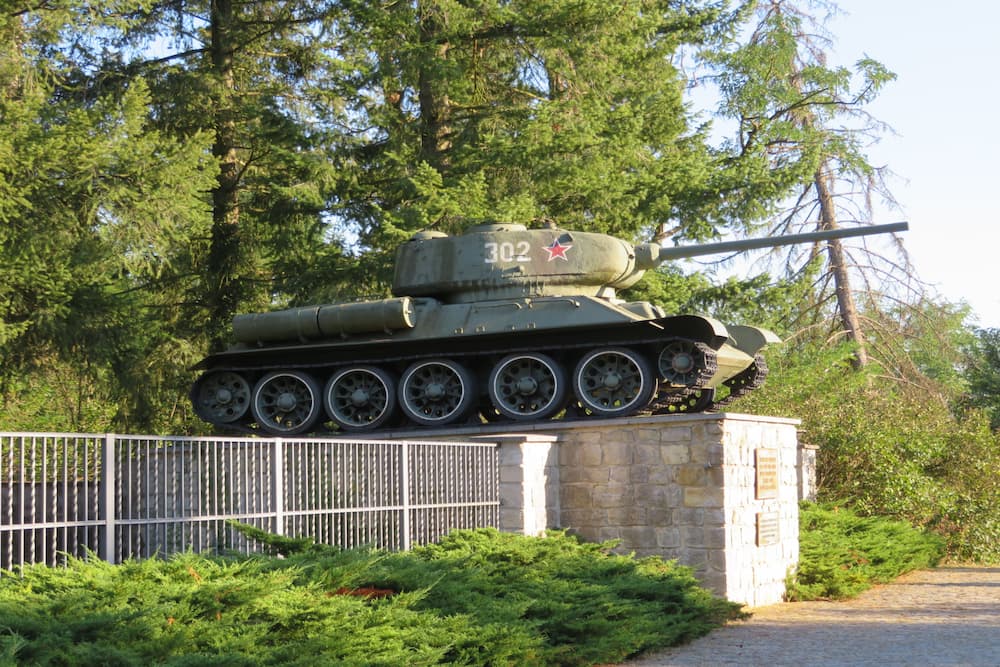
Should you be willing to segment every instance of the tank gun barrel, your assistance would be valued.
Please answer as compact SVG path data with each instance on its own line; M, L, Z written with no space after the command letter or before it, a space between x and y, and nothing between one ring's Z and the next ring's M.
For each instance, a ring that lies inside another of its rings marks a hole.
M652 268L666 261L699 256L759 249L869 235L900 232L908 229L907 221L888 224L827 230L789 235L759 238L686 246L659 246L652 248L652 265L644 268Z

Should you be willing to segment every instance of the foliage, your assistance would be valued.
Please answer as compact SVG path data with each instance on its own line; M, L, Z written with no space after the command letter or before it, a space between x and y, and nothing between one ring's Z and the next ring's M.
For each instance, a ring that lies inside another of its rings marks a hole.
M582 544L562 534L531 539L482 530L454 532L440 543L399 554L339 550L315 545L280 543L292 552L286 559L259 557L223 560L189 554L112 566L96 560L70 560L65 570L31 565L18 576L0 577L0 661L48 665L105 664L217 664L496 665L581 665L618 661L645 649L678 643L704 633L735 614L735 606L700 590L689 570L662 561L609 555L606 546Z
M769 364L773 374L763 388L740 400L735 409L802 418L802 442L818 446L818 478L820 499L842 501L862 515L882 515L902 519L938 532L945 538L950 557L996 561L1000 556L1000 441L981 414L971 411L955 414L945 394L930 392L928 381L915 378L910 381L885 375L884 370L875 366L861 373L850 370L851 346L826 347L817 342L792 341L785 350L769 352Z
M690 125L683 99L684 80L673 60L681 44L704 43L725 19L713 3L646 0L610 4L600 1L550 2L490 0L469 5L428 0L393 5L391 11L352 8L342 48L356 55L356 77L342 119L352 131L341 138L340 163L345 174L337 199L344 217L368 252L360 259L371 275L386 282L390 267L389 251L418 229L433 227L450 233L483 218L522 222L550 220L567 227L612 232L631 239L676 216L692 221L685 231L704 226L702 209L710 209L705 185L712 163L701 130Z
M702 54L706 63L715 68L712 82L719 88L719 115L736 123L735 136L723 145L727 158L749 172L768 176L741 180L726 202L732 207L730 215L749 229L763 221L774 236L795 228L838 229L844 221L871 221L871 194L880 193L889 204L893 201L883 181L883 170L872 166L865 152L888 129L865 111L884 86L896 77L880 63L866 56L850 68L830 65L826 54L832 43L820 20L808 12L818 8L816 3L793 0L761 0L744 3L747 11L757 22L744 40ZM858 301L871 310L881 310L885 293L898 293L909 275L905 253L896 245L897 261L864 245L860 249L848 248L837 238L821 244L804 245L779 254L785 276L802 278L825 255L824 265L794 315L798 327L814 325L836 313L836 328L856 344L854 365L865 366L869 359L865 328L858 315ZM889 245L880 239L872 247Z
M16 2L0 11L0 173L0 287L7 296L0 304L0 398L6 415L22 415L18 406L48 404L44 422L61 430L139 430L184 433L197 429L185 397L194 375L187 370L229 326L228 295L243 289L244 305L267 306L275 283L281 286L279 301L300 295L317 282L312 267L328 268L338 249L325 243L317 211L324 207L331 169L327 155L314 149L323 136L286 118L304 107L276 84L288 59L293 59L295 38L311 31L305 18L254 6L261 14L241 17L254 27L226 34L253 44L239 43L242 94L238 111L219 92L201 37L212 38L196 16L208 16L208 2L69 2L53 6ZM249 124L240 139L242 187L236 197L244 218L240 233L244 246L224 255L211 194L219 189L219 115ZM83 408L49 400L62 384L76 385L93 405ZM256 33L265 23L281 35L265 45ZM254 57L274 67L261 75L247 63ZM96 425L82 414L104 415ZM182 54L162 54L177 45Z
M989 415L991 428L995 429L1000 428L1000 329L976 329L973 340L967 345L966 374L969 384L969 405L983 409Z
M37 368L7 380L4 393L0 395L0 409L6 415L0 427L8 431L99 432L114 421L114 400L106 394L107 386L114 384L99 376L100 372L95 369L90 373L80 373L68 363L54 355L39 358Z
M875 584L886 583L907 572L936 565L943 556L944 542L939 536L913 527L905 522L876 517L863 517L839 505L804 502L800 504L800 556L797 571L789 581L787 597L792 600L836 599L852 597Z
M867 57L856 62L853 68L832 65L826 54L833 42L819 19L809 13L817 4L795 0L752 0L742 3L746 36L704 49L700 55L708 70L702 80L719 91L718 115L735 123L736 134L723 143L726 160L740 167L717 173L716 178L727 180L738 174L726 199L726 214L750 227L764 220L789 224L801 209L807 211L800 223L815 222L815 200L808 195L817 171L827 162L836 162L838 178L869 180L878 170L871 166L864 151L885 128L865 113L865 108L895 76L879 62ZM791 199L792 210L775 217ZM851 197L844 197L844 206L852 206Z
M454 532L439 543L414 550L415 559L398 564L393 556L380 563L386 581L430 587L424 603L446 614L470 614L497 633L524 622L546 640L544 662L552 664L587 664L620 660L649 648L682 643L701 635L733 615L740 606L715 599L699 587L690 570L656 558L638 559L609 553L610 544L585 544L561 533L552 533L543 541L534 540L490 530ZM484 649L479 643L461 648L458 661L464 662ZM443 568L450 574L434 583Z
M882 365L882 371L900 382L921 384L928 396L957 407L964 402L969 389L970 350L975 339L974 332L965 325L970 313L967 306L922 299L910 304L897 306L865 317L870 331L868 338Z
M113 566L97 561L71 560L66 570L35 566L24 569L22 578L5 576L0 582L0 615L3 619L5 651L21 663L53 665L103 664L138 665L153 664L311 664L344 661L357 664L437 664L450 644L452 632L468 631L460 619L435 618L410 609L417 596L398 596L389 603L369 603L359 598L333 594L314 583L296 581L301 573L295 568L273 568L263 559L224 562L188 554L165 561L150 560Z
M150 90L141 78L128 78L114 95L98 90L81 98L73 86L78 73L54 41L63 31L75 31L81 44L91 39L92 22L75 17L78 3L64 3L29 20L21 13L4 17L0 40L3 51L0 85L0 288L0 396L4 414L19 416L22 403L45 405L45 425L65 430L91 425L91 417L102 415L100 429L156 424L155 414L168 412L181 384L174 383L195 354L176 326L177 314L166 290L144 291L187 269L188 240L207 230L202 194L214 177L206 151L210 137L200 132L180 138L162 134L149 123ZM69 386L77 386L76 401L49 402Z

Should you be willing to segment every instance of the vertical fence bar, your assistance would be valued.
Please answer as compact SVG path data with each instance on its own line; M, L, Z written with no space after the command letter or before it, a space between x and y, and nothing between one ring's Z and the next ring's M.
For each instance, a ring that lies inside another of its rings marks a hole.
M274 438L272 452L272 493L273 511L275 519L273 531L274 535L284 535L285 492L284 483L285 466L284 445L282 438Z
M409 470L410 448L410 443L404 441L400 446L401 474L401 504L402 508L401 525L401 546L404 551L411 549L410 520L410 477Z
M15 492L13 486L13 474L12 465L14 458L14 438L0 437L0 525L7 523L13 525L13 497ZM13 562L13 554L14 532L10 531L0 531L0 569L5 570L11 569Z
M116 468L117 464L116 449L116 435L107 432L102 439L102 459L101 481L103 493L99 494L102 506L99 511L103 512L104 526L104 539L101 547L102 551L99 555L105 560L111 563L116 563L117 559L115 555L116 509Z

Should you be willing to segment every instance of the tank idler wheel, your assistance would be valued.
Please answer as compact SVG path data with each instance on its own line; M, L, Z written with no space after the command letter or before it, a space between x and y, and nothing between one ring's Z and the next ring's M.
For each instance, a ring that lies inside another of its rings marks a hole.
M418 424L426 426L442 426L456 422L469 415L477 400L474 376L462 364L448 359L436 359L415 362L404 372L399 387L399 402L405 415Z
M244 418L250 407L251 387L242 375L229 371L211 371L201 376L192 388L191 397L194 409L199 418L216 425L230 424Z
M255 419L262 430L273 435L293 435L303 433L313 428L318 422L322 414L320 386L312 376L302 371L274 371L261 378L255 386L251 408Z
M657 387L657 381L651 364L645 357L630 349L616 347L595 350L588 353L578 362L573 375L573 389L582 410L589 415L607 418L625 416L636 412L647 406Z
M519 421L546 419L553 416L565 407L568 392L565 371L550 357L543 354L512 354L505 357L496 365L491 373L488 386L489 396L497 411L505 417Z
M715 352L707 346L698 342L679 338L670 341L662 349L658 358L658 369L662 378L668 383L674 386L693 387L708 379L704 377Z
M371 366L353 366L338 371L328 381L324 390L324 406L329 417L344 431L365 431L374 430L386 425L393 417L397 409L396 386L395 379L387 372L379 368Z

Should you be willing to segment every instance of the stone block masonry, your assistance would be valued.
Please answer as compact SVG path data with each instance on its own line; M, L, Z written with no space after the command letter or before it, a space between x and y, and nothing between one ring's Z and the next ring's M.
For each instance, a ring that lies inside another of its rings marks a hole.
M639 418L568 425L549 432L557 437L559 488L558 525L591 540L619 539L622 551L667 557L694 568L704 585L731 600L755 606L782 601L787 575L798 563L798 502L799 498L797 422L732 414L700 414ZM763 475L758 461L766 461L776 466L771 476Z
M537 536L549 528L564 528L590 541L620 540L619 551L674 559L693 568L704 585L718 594L753 607L782 601L786 578L798 563L798 500L812 488L811 474L814 450L799 451L796 420L723 413L527 424L515 433L500 433L498 425L456 430L453 437L475 437L500 443L501 529Z

